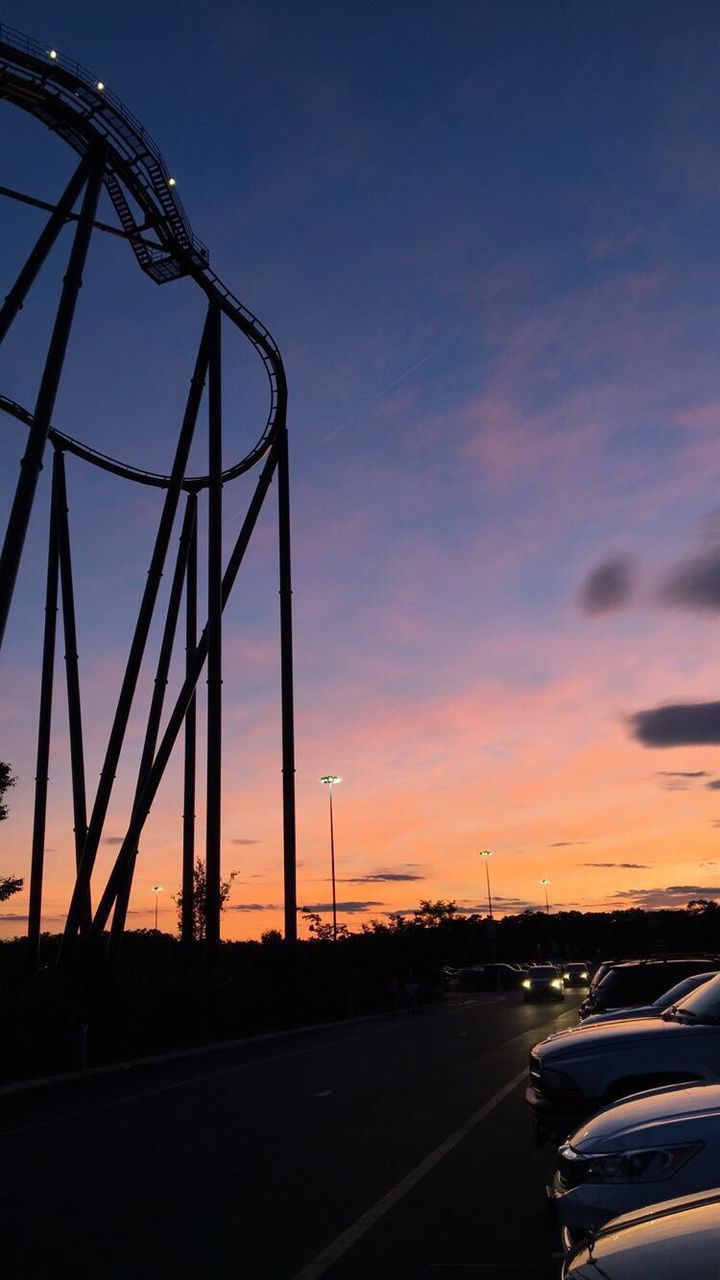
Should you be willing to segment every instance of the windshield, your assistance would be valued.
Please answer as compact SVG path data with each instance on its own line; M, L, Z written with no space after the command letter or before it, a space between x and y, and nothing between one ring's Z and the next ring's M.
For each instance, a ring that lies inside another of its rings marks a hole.
M700 974L689 977L678 983L654 1002L654 1007L662 1012L680 1001L685 997L712 978L718 975L714 973Z
M571 973L576 973L587 972L587 966L581 963L572 963L565 966L565 971Z
M672 1012L674 1017L682 1021L684 1016L688 1021L712 1023L720 1020L720 973L688 995Z
M552 978L557 977L557 972L554 968L546 967L535 967L530 969L528 976L530 978Z

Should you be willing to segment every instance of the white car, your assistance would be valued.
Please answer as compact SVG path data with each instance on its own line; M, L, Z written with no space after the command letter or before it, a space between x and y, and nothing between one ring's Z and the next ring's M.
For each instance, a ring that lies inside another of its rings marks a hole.
M715 1189L702 1195L673 1200L614 1219L604 1228L566 1258L562 1273L562 1280L658 1280L717 1280L719 1271L720 1243L720 1190Z
M657 998L653 1003L639 1006L631 1006L591 1015L585 1019L577 1030L582 1030L587 1027L619 1020L661 1016L664 1012L682 1001L684 997L713 977L718 976L718 971L697 974L686 978L679 982L668 991Z
M530 1079L525 1098L535 1118L539 1139L548 1136L563 1138L578 1127L581 1119L617 1100L639 1092L684 1082L720 1083L720 976L713 977L660 1018L628 1020L553 1035L534 1047L530 1055Z
M602 1110L579 1129L559 1148L557 1171L548 1192L563 1231L563 1242L566 1249L613 1217L672 1198L704 1191L717 1185L720 1174L720 1084L715 1085L679 1086L639 1094Z

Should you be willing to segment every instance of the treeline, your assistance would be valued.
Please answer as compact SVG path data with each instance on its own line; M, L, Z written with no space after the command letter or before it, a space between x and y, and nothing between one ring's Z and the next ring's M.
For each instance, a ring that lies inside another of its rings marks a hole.
M452 901L422 902L416 911L386 922L373 921L356 932L341 931L334 942L331 928L316 916L308 918L312 938L289 949L272 929L260 941L226 942L209 954L201 943L187 951L174 936L146 929L127 933L117 967L109 969L100 957L71 976L60 976L54 968L60 937L43 935L40 973L28 978L26 944L22 939L0 943L0 1080L47 1073L83 1065L85 1051L91 1065L321 1021L381 1012L398 1008L397 992L410 982L418 985L424 1000L442 1000L441 967L461 967L493 959L530 962L550 958L587 961L659 953L720 951L720 906L702 899L682 909L655 911L632 909L608 913L530 911L496 921L462 914Z

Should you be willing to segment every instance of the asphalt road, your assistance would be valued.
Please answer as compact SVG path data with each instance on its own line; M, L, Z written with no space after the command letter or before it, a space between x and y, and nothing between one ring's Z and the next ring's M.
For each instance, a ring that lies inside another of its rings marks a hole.
M546 1217L542 1188L552 1168L553 1151L536 1149L522 1096L528 1049L552 1029L574 1024L579 997L568 997L562 1006L525 1005L513 994L455 997L440 1008L296 1034L0 1098L0 1267L7 1280L71 1276L83 1280L320 1280L556 1280L559 1273L558 1244Z

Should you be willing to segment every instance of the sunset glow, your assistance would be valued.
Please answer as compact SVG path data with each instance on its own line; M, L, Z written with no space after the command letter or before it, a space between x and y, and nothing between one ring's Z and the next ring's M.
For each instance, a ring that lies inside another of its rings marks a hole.
M116 35L43 1L33 9L34 32L96 67L148 124L180 177L183 200L221 275L271 328L284 352L290 389L299 904L331 918L327 779L342 783L333 796L338 919L351 929L439 897L487 914L485 850L490 850L494 915L545 909L544 880L553 910L683 906L693 897L720 897L720 729L717 628L720 599L720 391L717 210L716 43L705 38L706 7L658 3L644 25L633 6L461 4L450 17L436 5L390 6L381 39L362 7L348 36L337 6L321 4L322 17L219 4L200 33L191 14L161 2L147 17L149 45L162 50L163 72L134 45L135 13L119 14ZM159 288L138 273L125 242L95 235L55 425L141 467L167 467L176 436L203 308L183 279ZM265 511L224 620L223 873L238 870L222 925L225 938L255 938L282 925L283 898L276 508ZM88 793L92 798L160 511L158 491L129 487L68 458L68 489L75 569ZM50 475L44 468L2 659L0 756L18 777L1 834L0 874L28 876ZM182 800L181 752L175 753L142 839L127 927L176 930ZM54 712L43 929L60 932L72 887L74 853L66 704L58 692ZM64 238L3 348L3 394L32 405L69 242ZM67 149L21 112L2 104L4 183L55 200L71 172ZM262 371L229 331L238 353L223 390L229 464L255 436L267 410ZM144 728L141 709L132 719L96 873L100 889L127 828ZM6 292L47 215L7 203L3 260ZM3 417L0 510L10 507L26 428ZM244 476L224 488L224 542L229 552L244 514L251 484ZM18 894L0 908L0 938L24 932L28 895ZM160 632L154 630L138 703L148 697ZM204 782L198 778L197 834L202 857ZM11 0L5 18L22 27L28 14ZM170 682L178 689L184 657L179 643ZM193 466L206 450L205 416Z

